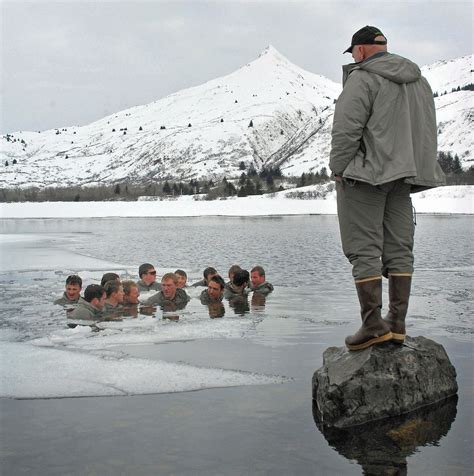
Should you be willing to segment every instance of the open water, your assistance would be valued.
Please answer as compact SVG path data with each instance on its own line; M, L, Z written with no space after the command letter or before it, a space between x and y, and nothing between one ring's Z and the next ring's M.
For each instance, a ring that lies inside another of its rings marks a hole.
M398 420L338 435L320 433L312 417L311 376L321 366L323 350L332 345L342 346L344 337L358 328L358 306L349 266L340 248L337 217L327 216L253 218L189 218L2 220L0 339L26 359L21 371L29 375L28 352L35 358L32 349L59 351L85 360L92 355L121 362L122 385L113 397L112 387L99 374L100 391L77 378L73 391L84 397L35 399L33 387L29 399L1 398L1 474L196 474L200 475L229 474L329 474L472 474L473 387L472 356L473 264L471 239L474 221L472 217L418 216L415 248L416 265L408 324L408 334L428 336L444 345L458 373L459 397L413 417L428 423L423 431L401 442L385 438L390 430L404 424ZM163 319L160 313L118 323L94 335L79 335L65 327L65 315L51 303L62 291L66 275L79 272L86 284L99 281L106 270L134 279L140 263L152 262L160 274L180 268L187 270L190 281L198 281L203 268L214 265L224 276L232 263L249 269L258 263L267 270L267 278L276 288L264 303L251 300L242 309L226 306L223 318L212 319L197 297L201 289L189 290L193 298L177 320ZM167 377L175 386L164 394L147 390L150 382L139 382L127 362L138 359L142 362L166 362L176 364L178 371ZM198 392L189 392L179 369L186 367L224 372L224 383L203 376ZM55 367L53 360L47 369L39 367L36 388L49 389L42 376ZM50 397L64 397L71 390L53 381ZM1 372L12 380L5 364ZM135 383L125 391L127 379Z

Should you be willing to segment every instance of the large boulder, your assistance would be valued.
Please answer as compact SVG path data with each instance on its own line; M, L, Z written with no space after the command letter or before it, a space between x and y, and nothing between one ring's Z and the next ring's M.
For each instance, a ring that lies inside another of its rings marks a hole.
M362 424L370 421L403 414L444 399L457 393L456 372L443 347L435 342L424 337L406 338L405 344L401 345L389 342L352 353L344 348L330 347L323 353L323 366L313 374L313 398L318 416L322 425L330 427L343 428Z

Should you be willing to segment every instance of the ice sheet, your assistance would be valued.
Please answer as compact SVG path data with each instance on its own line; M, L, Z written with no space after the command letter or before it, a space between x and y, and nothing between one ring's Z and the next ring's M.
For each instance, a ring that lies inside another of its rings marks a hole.
M22 343L3 342L0 353L3 367L0 383L0 397L33 398L96 396L116 396L157 393L189 391L215 387L225 387L247 385L274 384L283 382L285 378L218 369L200 368L187 365L133 358L124 358L119 354L85 354L56 349L46 349Z
M258 320L247 318L223 319L204 319L200 316L192 315L186 315L177 322L163 319L149 317L142 319L136 319L125 321L97 323L97 328L102 329L98 332L93 332L89 326L79 326L75 329L59 330L48 335L34 340L30 343L41 347L60 346L75 349L87 350L104 349L117 346L144 344L156 344L174 341L184 341L202 338L240 338L246 335L254 329Z
M0 234L0 271L27 270L56 270L65 268L72 269L97 270L105 269L114 270L125 267L123 265L106 261L76 253L73 253L65 249L61 248L61 244L71 240L70 236L43 234L35 234Z

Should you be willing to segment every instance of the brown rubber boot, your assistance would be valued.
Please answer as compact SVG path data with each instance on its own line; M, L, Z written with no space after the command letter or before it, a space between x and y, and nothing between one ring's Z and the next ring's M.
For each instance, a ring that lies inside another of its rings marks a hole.
M403 343L406 337L405 320L408 308L412 277L407 274L401 275L393 274L389 274L389 311L383 320L387 323L391 330L392 334L392 341L399 343Z
M346 345L349 350L362 350L375 344L384 342L392 339L392 334L388 325L381 317L382 297L382 279L378 278L355 283L361 308L362 327L353 335L347 337L345 341Z

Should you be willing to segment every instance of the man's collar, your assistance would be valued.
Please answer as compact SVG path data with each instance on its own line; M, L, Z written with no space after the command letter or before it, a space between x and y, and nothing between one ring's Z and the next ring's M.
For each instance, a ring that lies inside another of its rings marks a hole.
M383 51L374 54L362 61L362 62L356 64L358 64L365 63L372 60L383 56L388 54L388 52Z

